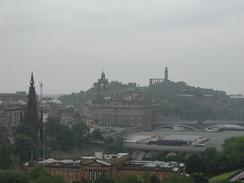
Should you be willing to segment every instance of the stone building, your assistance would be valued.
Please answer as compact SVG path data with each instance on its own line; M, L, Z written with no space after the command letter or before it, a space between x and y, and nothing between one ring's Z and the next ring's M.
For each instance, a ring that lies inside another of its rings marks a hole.
M109 96L108 94L109 86L109 82L106 78L104 73L102 73L101 77L95 85L97 89L97 98L93 102L90 108L93 117L97 125L104 126L112 126L129 127L133 127L143 129L150 129L154 120L155 114L159 106L152 101L151 97L146 96L140 93L132 93L125 96L121 96L117 94Z
M22 91L18 91L20 92L12 93L0 93L0 101L5 102L20 102L18 101L25 102L26 104L27 100L27 96L26 92Z
M20 123L21 120L24 116L27 99L27 96L26 92L18 92L14 93L0 93L0 125L10 131L11 131L15 130Z
M17 102L0 102L0 126L4 127L5 128L10 131L14 131L20 123L23 117L24 117L24 113L26 105L25 103Z
M60 120L60 124L70 127L77 121L81 119L80 118L81 114L80 115L80 110L76 108L72 105L66 105L56 98L49 98L45 97L47 98L43 98L41 103L40 106L40 107L45 115L48 117L46 118L55 118L59 120Z
M175 162L149 161L129 161L129 153L107 154L99 153L95 153L95 156L84 157L80 160L61 160L49 159L42 161L38 162L39 166L45 166L50 174L54 176L60 176L64 178L67 183L71 183L80 182L81 178L91 183L92 183L99 179L100 176L104 175L115 181L121 178L131 176L136 176L140 181L146 176L154 176L158 177L162 181L166 177L173 174L180 174L184 172L184 164ZM31 170L32 165L25 167L27 172Z

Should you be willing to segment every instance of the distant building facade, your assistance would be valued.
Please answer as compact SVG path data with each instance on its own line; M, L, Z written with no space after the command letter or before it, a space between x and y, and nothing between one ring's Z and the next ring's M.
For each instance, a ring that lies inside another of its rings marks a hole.
M59 100L60 99L52 98L43 98L42 103L41 101L40 107L43 111L43 112L47 117L48 118L55 118L59 119L61 124L67 126L72 126L76 120L77 121L80 120L80 115L81 117L80 110L71 105L66 105Z
M9 131L14 131L20 123L23 117L24 117L27 99L27 95L26 92L17 92L15 93L0 93L0 126L4 127L5 128Z
M113 95L111 96L108 95L109 83L106 78L104 73L102 73L101 77L95 85L97 89L97 98L93 102L90 108L93 117L96 123L101 126L113 126L128 127L132 127L144 129L150 129L155 116L154 113L158 106L157 104L153 103L151 98L139 93L130 94L126 96Z
M5 128L9 131L14 131L20 123L24 116L26 104L19 102L0 102L0 126L4 127Z
M0 101L5 102L25 102L26 104L27 100L27 93L22 91L14 93L0 93Z

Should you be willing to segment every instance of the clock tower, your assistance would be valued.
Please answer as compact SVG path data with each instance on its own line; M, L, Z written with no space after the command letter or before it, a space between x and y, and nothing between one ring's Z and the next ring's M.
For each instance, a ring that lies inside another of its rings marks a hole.
M101 77L102 78L98 79L97 88L98 99L101 100L103 100L104 97L108 96L108 91L109 83L107 78L106 80L105 74L106 73L102 72Z

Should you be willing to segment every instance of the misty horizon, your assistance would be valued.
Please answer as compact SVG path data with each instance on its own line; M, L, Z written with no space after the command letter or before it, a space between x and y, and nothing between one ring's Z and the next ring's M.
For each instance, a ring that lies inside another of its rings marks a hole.
M164 76L163 70L166 65L169 69L169 79L173 81L183 81L192 86L207 88L224 91L230 94L244 93L243 81L244 75L243 69L244 65L243 59L244 41L244 1L240 0L231 1L227 0L220 1L216 0L187 0L183 2L179 0L167 0L150 2L145 0L132 0L128 1L108 0L102 1L94 0L90 1L66 0L41 1L35 0L12 1L4 0L0 2L0 64L0 92L28 91L31 70L34 72L37 90L39 91L38 81L44 81L44 94L67 94L91 88L94 82L99 78L103 68L109 81L119 81L124 83L135 82L142 86L147 86L150 78L159 78Z
M95 81L91 83L90 87L83 89L78 90L76 91L72 91L67 93L63 92L57 93L50 93L46 92L45 83L42 81L36 80L35 75L35 74L33 71L34 76L35 86L37 93L38 96L40 92L40 83L41 81L44 86L43 87L43 91L44 91L43 95L47 97L50 96L58 96L65 95L73 93L77 93L81 91L86 91L93 87L94 87L94 82L95 84L100 77L102 72L104 72L109 82L121 82L122 84L137 83L135 84L139 87L145 87L149 86L149 79L148 77L148 82L144 85L142 85L139 83L135 81L131 81L125 82L117 80L115 80L108 78L105 71L102 71L98 77ZM217 88L209 88L196 85L192 85L186 81L180 81L182 80L176 81L174 81L169 79L170 81L175 82L184 82L188 85L194 87L198 87L208 89L212 89L214 90L226 92L227 95L244 95L241 93L228 93L227 91L221 90ZM26 89L20 90L10 91L0 92L3 93L11 93L20 92L24 92L28 93L29 83L31 81L28 81L26 87ZM149 78L163 79L165 79L164 78L163 74L161 77L151 77Z

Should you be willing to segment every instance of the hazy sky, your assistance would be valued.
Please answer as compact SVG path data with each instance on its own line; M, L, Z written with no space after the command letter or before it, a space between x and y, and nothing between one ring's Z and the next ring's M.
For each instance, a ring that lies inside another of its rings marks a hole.
M223 90L229 93L244 93L244 0L0 0L0 92L13 92L17 90L27 90L31 71L34 71L36 81L44 81L44 93L64 93L75 92L88 89L97 80L103 69L110 80L118 80L124 82L136 82L141 85L147 85L150 77L163 77L163 67L169 66L169 79L176 81L184 81L192 85Z

